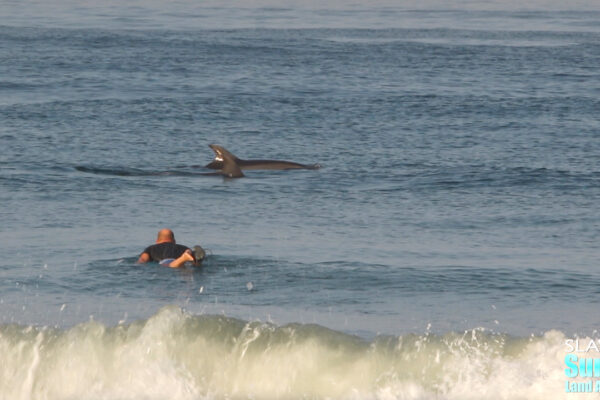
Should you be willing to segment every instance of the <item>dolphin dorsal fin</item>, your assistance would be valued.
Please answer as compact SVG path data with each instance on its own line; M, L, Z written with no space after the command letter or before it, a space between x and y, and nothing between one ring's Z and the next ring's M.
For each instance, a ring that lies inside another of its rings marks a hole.
M243 177L244 175L241 170L237 162L239 159L231 153L224 148L220 146L215 144L208 145L215 153L215 158L211 164L218 165L218 169L220 169L222 174L227 177L234 178Z
M240 161L237 157L221 146L214 144L210 144L209 147L214 151L215 155L213 161L205 166L207 168L220 170L223 166L224 157L227 155L237 163Z

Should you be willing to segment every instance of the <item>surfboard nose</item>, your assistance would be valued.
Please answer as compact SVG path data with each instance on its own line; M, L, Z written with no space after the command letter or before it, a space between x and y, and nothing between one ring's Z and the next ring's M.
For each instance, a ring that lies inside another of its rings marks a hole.
M192 248L192 252L195 258L197 263L201 263L204 259L206 257L206 253L204 249L201 246L197 245Z

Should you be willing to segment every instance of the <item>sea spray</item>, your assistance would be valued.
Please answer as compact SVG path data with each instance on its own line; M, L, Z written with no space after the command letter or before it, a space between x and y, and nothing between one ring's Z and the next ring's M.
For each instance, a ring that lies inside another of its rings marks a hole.
M149 319L113 326L90 321L65 330L11 325L0 326L0 349L4 366L0 375L0 398L5 399L272 399L304 398L323 399L543 399L564 398L564 335L556 330L539 337L517 338L476 329L467 332L436 335L429 333L379 337L371 341L315 325L293 324L282 326L259 322L248 322L223 316L191 315L176 307L165 307Z

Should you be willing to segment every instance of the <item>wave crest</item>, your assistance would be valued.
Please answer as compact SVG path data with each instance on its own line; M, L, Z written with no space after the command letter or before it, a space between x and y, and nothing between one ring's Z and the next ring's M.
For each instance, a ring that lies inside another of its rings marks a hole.
M435 336L431 333L381 337L370 341L315 325L293 324L281 326L258 322L250 322L219 316L193 316L169 305L147 320L111 327L92 321L65 330L7 325L0 327L0 346L4 367L0 373L0 393L7 399L47 398L52 399L219 399L242 398L266 399L295 398L336 399L487 399L510 398L547 399L564 397L564 334L553 330L540 337L518 338L477 330Z

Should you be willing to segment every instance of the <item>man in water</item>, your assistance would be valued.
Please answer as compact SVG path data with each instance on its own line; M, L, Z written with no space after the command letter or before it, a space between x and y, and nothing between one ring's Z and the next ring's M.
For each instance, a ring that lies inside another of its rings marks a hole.
M169 229L161 229L158 233L155 244L148 247L141 253L137 263L146 263L150 261L155 261L162 265L168 266L172 268L177 268L182 266L187 262L192 262L196 266L200 264L205 256L204 252L200 246L194 246L194 251L187 247L182 245L176 244L173 231Z

